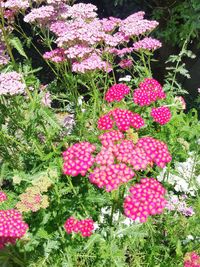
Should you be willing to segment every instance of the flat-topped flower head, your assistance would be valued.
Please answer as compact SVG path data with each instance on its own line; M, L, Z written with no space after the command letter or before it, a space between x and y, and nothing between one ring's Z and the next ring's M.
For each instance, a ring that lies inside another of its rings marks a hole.
M64 54L65 50L61 48L57 48L48 52L46 52L43 54L43 58L47 60L49 60L53 62L58 63L62 62L66 60L65 53Z
M39 23L41 25L45 25L50 23L54 18L56 13L54 7L50 5L48 6L44 6L44 5L38 8L33 8L30 13L29 13L24 17L24 21L28 23Z
M152 118L153 116L154 121L160 124L161 125L163 125L169 122L171 118L171 116L172 116L169 108L164 106L156 108L152 108L151 113Z
M130 188L130 192L131 194L125 198L124 205L124 211L125 215L133 220L138 220L142 223L147 221L148 216L154 215L162 213L165 207L167 202L164 197L166 191L162 186L156 179L152 178L142 178L140 182L141 183L136 184Z
M108 102L112 102L116 101L119 102L126 96L124 95L128 95L130 91L130 89L127 85L123 84L116 84L112 86L108 89L108 90L105 96L106 101Z
M161 47L162 45L162 44L159 40L149 37L145 37L145 38L139 41L134 43L133 45L133 49L136 51L143 50L153 51Z
M109 147L113 146L116 142L121 140L125 138L124 134L122 132L115 130L111 130L113 131L106 132L99 136L99 139L104 147Z
M3 249L5 245L11 243L11 244L15 244L17 239L18 239L22 238L25 234L28 228L28 226L23 220L22 216L20 212L14 209L9 209L11 210L0 210L0 250L2 247Z
M99 118L98 123L98 129L103 130L109 130L113 128L114 124L114 122L111 118L110 114L107 114L103 115Z
M29 6L29 1L27 0L8 0L6 1L4 2L6 3L1 3L1 5L7 9L15 11L24 10L26 10L30 5Z
M146 155L147 158L161 168L164 168L168 162L169 163L172 159L171 154L169 153L167 145L163 142L154 138L150 137L143 137L141 138L140 138L137 144L137 147L141 148L145 151Z
M67 175L76 176L79 174L83 176L85 176L89 168L94 164L95 160L95 158L91 154L95 151L96 147L88 142L81 142L73 145L63 152L63 161L64 159L63 173Z
M161 85L154 79L150 78L145 78L144 81L139 84L139 89L138 87L135 91L134 89L133 97L134 103L139 105L140 106L147 106L160 99L164 99L166 96Z
M79 220L73 217L71 217L67 219L64 225L64 227L67 233L70 234L74 232L75 233L79 233L84 237L88 237L92 235L94 228L94 221L90 218L85 219L81 220Z
M145 125L143 118L138 114L136 113L134 113L129 110L117 108L113 110L112 110L108 113L104 115L101 117L100 118L98 122L98 128L101 130L109 130L113 128L114 124L115 124L117 128L121 131L125 131L129 130L130 127L132 127L136 129L139 129Z
M21 74L14 71L6 73L1 73L0 76L0 95L12 95L21 94L25 92L25 88L26 86L23 81L23 77Z
M193 251L194 252L189 252L185 254L184 261L184 267L200 267L200 257L197 253Z
M2 191L0 191L0 203L6 201L7 199L7 195Z
M122 163L118 164L114 164L106 166L102 166L98 168L95 168L93 172L89 174L89 179L91 183L95 184L100 188L104 188L105 186L106 191L109 192L118 188L122 183L126 183L127 182L133 178L135 174L131 168Z

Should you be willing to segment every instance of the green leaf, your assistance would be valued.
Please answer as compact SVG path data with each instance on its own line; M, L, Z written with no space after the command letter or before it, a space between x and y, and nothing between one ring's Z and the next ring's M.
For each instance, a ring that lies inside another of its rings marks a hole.
M19 38L17 37L13 37L13 38L9 40L10 44L18 51L18 53L27 59L28 59L28 58L23 48L23 46Z

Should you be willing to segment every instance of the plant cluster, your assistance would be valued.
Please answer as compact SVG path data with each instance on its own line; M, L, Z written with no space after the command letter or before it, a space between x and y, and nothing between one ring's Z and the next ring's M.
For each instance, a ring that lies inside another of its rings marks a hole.
M198 211L200 207L199 188L199 162L198 135L200 126L195 109L185 114L185 101L177 89L176 76L181 58L173 58L173 62L178 62L177 68L171 69L163 86L153 78L151 63L153 52L161 46L160 41L149 37L150 33L158 25L157 21L144 19L145 13L141 11L122 19L112 17L99 19L96 6L89 4L73 4L69 1L60 0L30 1L7 0L0 3L0 25L1 33L0 66L1 70L0 79L0 187L0 264L16 267L21 266L39 267L46 266L165 266L194 266L189 264L198 260L200 231L196 224L200 218ZM46 76L46 68L34 69L28 56L26 46L34 48L52 71L53 81L43 85L38 77L38 71ZM30 24L32 33L37 37L44 50L42 51L24 31L19 22L19 18ZM16 52L23 58L19 63ZM191 233L194 237L188 240Z

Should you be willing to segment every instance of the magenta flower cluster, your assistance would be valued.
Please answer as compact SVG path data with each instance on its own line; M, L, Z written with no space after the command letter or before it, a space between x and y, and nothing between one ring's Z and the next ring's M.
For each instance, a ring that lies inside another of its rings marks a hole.
M169 108L164 106L163 106L156 108L152 108L151 113L152 118L153 116L154 121L160 124L161 125L163 125L169 122L171 118L171 113Z
M116 101L119 102L123 99L125 95L129 94L130 90L130 89L127 85L123 84L116 84L112 86L111 86L106 93L105 98L106 101L108 102L112 102Z
M144 81L139 84L139 88L134 91L133 97L134 103L139 105L142 106L147 106L159 99L163 99L166 98L166 94L165 94L161 85L154 79L150 78L145 78Z
M102 166L98 168L95 168L91 174L89 175L89 179L91 183L95 184L100 188L106 187L105 188L108 193L109 192L116 189L123 183L125 183L132 179L135 174L134 174L133 170L124 164L122 163L118 163L120 164L113 164L105 166Z
M89 168L94 164L95 160L95 158L91 154L95 151L96 147L88 142L80 142L82 143L77 143L68 148L67 150L63 152L63 158L64 162L63 173L67 175L76 176L79 174L83 176L85 176Z
M5 245L11 243L11 244L15 244L17 239L18 239L22 238L25 234L28 228L28 225L23 221L21 213L14 209L9 209L11 210L0 210L0 249L4 248Z
M111 147L117 142L115 141L119 141L125 138L124 134L122 132L115 130L111 130L113 131L106 132L100 135L99 138L99 139L104 147L107 148Z
M184 267L200 267L200 257L197 253L193 251L193 252L186 253L185 257L184 258Z
M92 233L94 229L94 222L93 220L89 218L83 220L79 220L75 219L77 218L71 217L67 219L64 225L64 227L67 233L70 234L73 232L75 233L79 233L84 237L89 237Z
M7 195L2 191L0 191L0 203L5 201L6 199L7 201Z
M136 184L130 188L130 192L131 194L125 198L124 205L124 211L125 215L133 220L137 220L140 222L146 222L148 217L152 215L161 214L166 204L166 201L164 197L166 191L165 190L162 186L156 179L152 178L142 178L140 182L141 183Z
M144 126L144 121L142 117L139 114L135 113L134 113L129 110L117 108L108 113L108 114L102 116L98 121L98 128L101 130L109 130L113 128L115 123L117 128L121 131L126 131L131 127L136 128L134 129L139 129Z

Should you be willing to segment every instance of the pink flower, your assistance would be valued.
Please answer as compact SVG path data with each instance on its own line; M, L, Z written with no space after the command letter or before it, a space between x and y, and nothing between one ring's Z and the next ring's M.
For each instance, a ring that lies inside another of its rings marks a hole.
M144 137L140 138L137 144L137 147L142 148L145 150L146 156L147 157L158 166L161 168L164 168L166 164L172 160L172 158L168 150L168 149L167 145L163 142L154 138L150 137Z
M37 23L42 24L44 25L49 23L55 16L55 11L54 7L49 5L50 6L44 6L44 5L38 8L33 8L29 14L25 15L24 20L25 22L30 23Z
M119 66L124 69L129 68L133 65L133 63L131 59L124 59L119 62Z
M88 142L81 142L73 145L63 152L63 161L64 159L63 173L67 175L76 176L79 174L83 176L85 176L89 168L94 164L95 160L91 153L95 151L96 147Z
M2 191L0 191L0 203L5 201L6 199L7 201L7 195Z
M134 91L133 95L133 99L135 103L141 106L147 106L159 99L164 99L166 96L163 90L161 85L154 79L150 78L145 78L144 81L139 84L139 88Z
M156 179L152 178L142 178L140 182L141 183L136 184L130 188L130 192L131 194L125 198L124 205L124 211L125 215L133 220L138 220L141 222L146 222L146 221L148 217L149 216L162 213L164 208L165 208L166 202L164 195L166 192L164 188L162 186Z
M51 107L51 103L52 101L50 92L46 92L42 98L41 101L42 104L47 107Z
M127 85L123 84L116 84L114 85L108 89L108 90L105 96L106 101L110 102L114 102L115 101L119 102L123 99L125 95L129 94L130 90L130 89Z
M102 70L108 72L112 71L111 70L111 66L109 66L107 62L103 61L100 56L95 53L93 53L88 57L80 62L74 62L72 65L72 71L75 72L81 73L85 73L89 71Z
M29 1L27 0L7 0L7 2L6 0L4 4L3 2L3 5L4 7L9 9L12 10L16 11L20 10L24 10L28 8L29 6Z
M98 122L98 128L101 130L107 130L112 129L113 126L115 121L117 128L121 131L127 131L131 126L135 128L136 129L138 129L144 126L144 121L140 115L136 113L132 113L131 111L127 110L116 108L100 118Z
M94 229L94 222L93 220L89 218L82 220L78 220L73 217L71 217L67 219L64 225L64 227L67 233L70 234L73 232L78 233L80 233L83 237L87 237L91 236L92 233Z
M45 52L45 54L43 56L44 59L49 60L53 62L58 63L62 62L66 60L65 55L65 50L61 48L57 48L48 52Z
M109 130L113 128L114 123L109 114L104 114L106 115L101 116L98 121L98 129L103 130Z
M121 140L124 139L125 136L124 135L122 132L115 130L111 130L113 131L106 132L99 136L99 139L104 147L108 148L114 145L115 143L116 142Z
M155 28L157 27L158 23L157 21L151 21L144 19L143 18L145 13L143 12L138 12L136 13L131 15L121 22L119 29L120 32L124 33L125 36L132 37L141 35L151 31Z
M93 172L89 174L89 179L91 183L95 184L100 188L106 187L105 188L108 193L109 192L116 189L123 183L125 183L132 179L135 174L132 169L129 168L129 167L122 163L118 164L113 164L106 166L102 166L98 168L95 168Z
M193 251L193 252L186 253L184 259L184 267L200 267L200 257L197 253Z
M151 164L151 161L147 155L147 154L144 149L139 147L136 144L135 146L131 140L122 140L121 142L114 147L113 152L116 158L119 162L122 162L130 165L134 168L133 169L138 171L140 170L144 170L148 167L147 166Z
M127 131L131 126L137 129L138 129L144 126L144 121L140 115L136 113L132 113L131 111L127 110L120 109L116 108L116 109L110 112L110 113L114 119L116 123L116 125L120 131Z
M21 213L14 209L9 209L11 210L0 210L0 249L4 248L5 245L9 243L15 244L17 239L18 239L22 238L25 234L28 228L28 225L23 221Z
M151 113L152 118L153 116L154 121L160 124L161 125L163 125L169 122L171 118L171 113L169 108L164 106L156 108L152 108Z
M80 59L86 56L94 51L94 49L93 48L82 45L75 45L71 47L69 47L66 51L65 49L65 54L67 57L67 58L71 59L75 59L79 58Z
M133 45L133 49L136 51L139 51L141 49L152 51L157 49L161 47L162 45L162 44L159 40L151 38L152 37L147 37L139 41L134 43Z
M115 159L113 154L112 151L112 147L107 147L109 148L103 147L102 147L101 151L98 153L95 159L95 162L99 165L110 165L114 164L114 159Z
M63 18L81 19L85 20L92 19L93 19L98 16L97 15L96 10L97 12L97 7L94 5L90 4L78 3L79 4L75 4L72 6L68 6L68 10L63 14Z
M23 81L23 76L20 74L14 71L6 73L1 73L0 76L0 95L12 95L21 94L25 92L25 88L26 86Z

